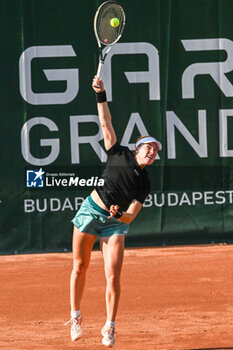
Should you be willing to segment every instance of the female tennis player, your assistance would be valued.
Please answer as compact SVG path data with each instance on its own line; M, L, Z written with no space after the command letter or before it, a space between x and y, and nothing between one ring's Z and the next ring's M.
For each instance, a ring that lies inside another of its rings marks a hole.
M73 220L74 227L73 238L73 269L71 274L70 287L71 311L71 330L71 339L74 341L80 338L82 334L80 306L85 284L86 273L90 260L92 248L98 234L101 248L104 261L106 281L106 304L107 320L101 332L103 337L102 342L106 347L113 347L115 342L115 323L120 295L120 277L124 253L125 237L129 229L129 225L139 212L150 190L150 184L147 173L144 168L154 162L158 151L162 148L160 142L149 136L142 137L137 140L134 153L127 148L119 145L111 120L111 116L106 99L106 95L102 81L95 75L92 85L96 95L98 114L103 133L105 147L107 154L107 163L103 174L104 186L94 189L84 201Z

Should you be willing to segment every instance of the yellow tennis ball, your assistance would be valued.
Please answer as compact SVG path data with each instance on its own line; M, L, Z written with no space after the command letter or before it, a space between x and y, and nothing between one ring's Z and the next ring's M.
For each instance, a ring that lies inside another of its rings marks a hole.
M118 27L120 22L119 23L119 19L117 18L112 18L110 21L110 25L113 27Z

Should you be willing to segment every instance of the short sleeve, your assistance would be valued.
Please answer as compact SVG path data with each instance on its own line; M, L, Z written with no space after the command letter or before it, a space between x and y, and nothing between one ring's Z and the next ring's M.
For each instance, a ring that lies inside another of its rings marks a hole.
M129 151L128 147L121 146L119 143L120 142L116 142L110 149L106 151L107 155L109 156L117 154L121 154L122 152Z
M106 151L107 155L112 155L119 152L120 146L120 145L117 141L110 149Z

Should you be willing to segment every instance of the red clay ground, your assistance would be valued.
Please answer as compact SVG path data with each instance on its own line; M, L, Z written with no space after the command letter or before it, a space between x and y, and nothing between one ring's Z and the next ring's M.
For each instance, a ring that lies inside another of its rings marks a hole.
M122 293L117 322L117 337L116 350L154 350L233 349L233 246L221 245L201 246L137 249L126 250L122 278ZM101 343L100 331L105 321L105 306L104 297L105 283L102 258L100 251L94 251L87 276L86 289L82 305L84 337L77 342L70 342L69 327L62 326L70 317L69 298L69 278L72 265L72 254L50 254L7 256L0 256L0 348L5 350L10 349L18 350L25 349L91 349L96 350L105 348Z

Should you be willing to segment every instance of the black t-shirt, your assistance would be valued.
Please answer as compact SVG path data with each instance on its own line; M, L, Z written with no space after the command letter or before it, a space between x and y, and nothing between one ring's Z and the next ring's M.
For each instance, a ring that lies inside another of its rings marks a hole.
M134 153L127 147L120 146L117 141L107 152L107 164L102 177L104 180L104 186L100 187L96 187L96 190L103 202L109 209L111 205L118 204L121 210L126 211L134 198L142 204L150 191L150 182L146 170L140 168L135 159Z

